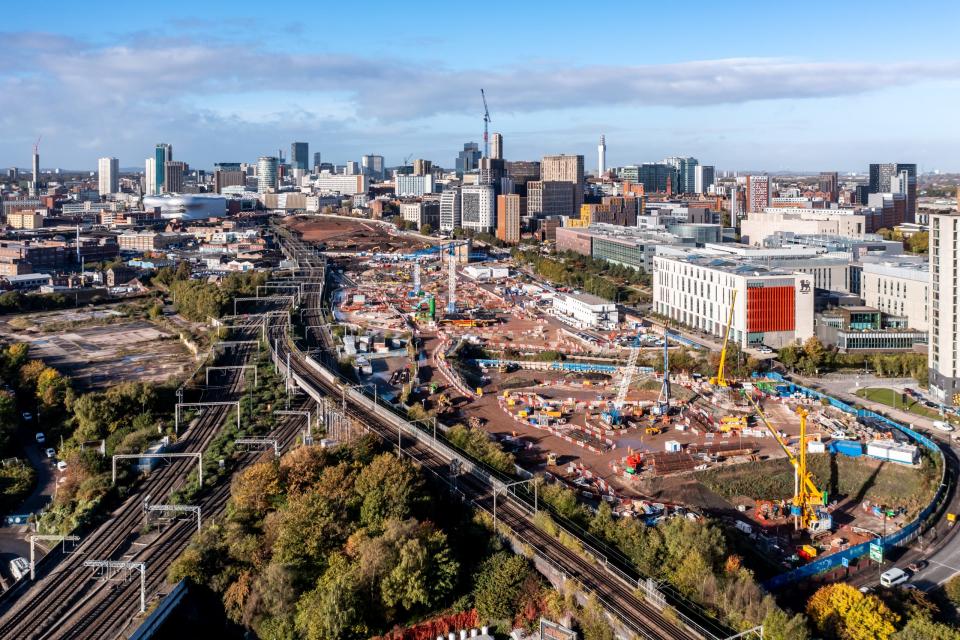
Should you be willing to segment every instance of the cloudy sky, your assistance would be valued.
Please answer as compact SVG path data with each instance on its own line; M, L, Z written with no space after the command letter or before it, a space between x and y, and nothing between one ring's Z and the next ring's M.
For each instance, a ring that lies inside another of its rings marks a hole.
M588 169L596 166L596 143L606 133L609 165L657 160L667 155L692 155L723 170L863 170L870 161L918 162L922 170L960 170L960 131L956 115L960 101L960 3L944 0L777 3L736 1L615 3L514 1L456 2L284 2L269 6L244 0L164 3L54 2L37 11L10 11L0 27L0 166L28 166L31 147L39 136L42 167L95 168L98 156L115 155L123 167L140 166L156 142L171 142L175 158L203 168L219 161L251 161L303 139L327 161L339 163L377 152L393 165L412 154L449 167L463 142L482 140L481 86L487 92L494 131L502 132L507 159L533 159L547 153L584 153Z

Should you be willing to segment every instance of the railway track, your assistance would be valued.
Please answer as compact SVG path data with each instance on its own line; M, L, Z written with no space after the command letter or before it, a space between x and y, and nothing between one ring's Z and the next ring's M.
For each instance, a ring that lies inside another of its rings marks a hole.
M38 565L38 581L18 584L14 599L6 599L0 621L0 638L41 638L80 637L84 635L62 628L61 623L72 617L87 621L83 626L93 633L87 637L109 637L110 616L101 617L123 589L113 583L90 583L90 569L83 566L84 560L133 559L149 562L148 576L163 579L167 562L176 556L168 550L174 546L168 542L143 547L139 539L143 498L148 495L157 500L165 498L182 487L197 463L188 459L174 459L169 465L156 469L96 528L84 536L79 546L71 553L54 550ZM187 452L203 451L210 444L229 412L230 407L207 407L195 422L186 429L172 450ZM202 390L199 401L211 401L234 395L243 387L243 372L230 372L227 386ZM253 345L241 345L233 349L227 360L231 365L246 362L253 350ZM182 539L184 546L189 537L180 527L172 527L157 539ZM139 610L139 580L137 580L137 606L134 612ZM252 325L235 329L240 332L256 328Z
M535 551L538 556L562 575L576 579L586 591L593 593L611 614L640 638L690 640L726 636L725 630L716 628L717 634L700 626L688 619L687 624L679 624L667 618L661 610L637 595L640 585L598 554L583 555L566 547L534 524L531 507L519 499L513 500L507 492L497 503L497 523L508 527L512 536ZM444 482L454 484L464 499L477 508L492 515L493 505L491 478L466 473L455 478L451 477L451 457L443 453L445 447L430 446L429 436L408 423L400 427L396 417L392 420L383 416L380 408L374 409L371 399L360 400L354 392L346 393L347 384L337 380L329 370L325 373L287 338L283 327L271 327L271 334L277 339L270 342L277 347L277 358L283 362L289 357L290 366L297 378L315 394L344 399L347 413L392 445L397 445L401 451ZM310 324L322 324L323 318L316 315L322 303L321 294L306 294L304 306L311 315ZM305 245L295 239L287 242L287 254L303 255ZM310 248L306 257L308 270L317 268L311 257L316 254ZM324 333L322 337L324 351L328 354L330 346ZM415 437L404 436L405 431L419 434Z

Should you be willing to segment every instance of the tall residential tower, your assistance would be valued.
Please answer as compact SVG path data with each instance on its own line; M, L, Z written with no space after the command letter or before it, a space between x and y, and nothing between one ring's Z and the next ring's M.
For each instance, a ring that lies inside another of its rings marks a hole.
M119 162L117 158L113 157L105 157L98 160L98 183L100 197L119 192Z
M605 135L601 134L598 149L598 177L602 177L606 172L606 150Z

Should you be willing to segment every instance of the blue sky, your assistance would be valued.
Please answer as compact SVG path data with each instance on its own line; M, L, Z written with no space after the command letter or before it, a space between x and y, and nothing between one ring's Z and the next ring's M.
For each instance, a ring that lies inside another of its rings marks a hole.
M507 159L534 159L546 153L584 153L588 169L596 166L596 139L606 133L609 165L657 160L668 155L690 155L728 170L863 170L870 161L918 162L923 170L960 170L960 132L955 115L960 98L960 48L956 47L960 2L808 2L793 6L772 2L599 3L549 2L388 2L342 3L184 2L169 0L163 3L47 2L40 12L7 12L0 36L4 64L0 69L0 166L28 166L31 146L40 135L42 167L95 168L97 157L114 154L124 167L141 165L157 141L172 142L175 157L201 168L218 161L250 161L303 139L327 161L339 163L378 152L392 165L413 154L449 167L464 141L480 141L483 129L479 87L487 89L494 131L502 132Z

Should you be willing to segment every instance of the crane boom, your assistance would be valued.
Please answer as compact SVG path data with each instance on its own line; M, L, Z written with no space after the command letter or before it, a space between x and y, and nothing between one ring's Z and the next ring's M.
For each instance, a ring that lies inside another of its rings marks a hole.
M481 94L484 107L484 132L483 136L484 146L484 150L483 157L489 157L489 147L488 126L491 121L483 87L481 89Z
M727 387L729 384L726 378L725 364L728 344L732 323L737 294L737 290L733 288L731 297L730 308L727 321L717 374L711 381L715 385L721 387Z

